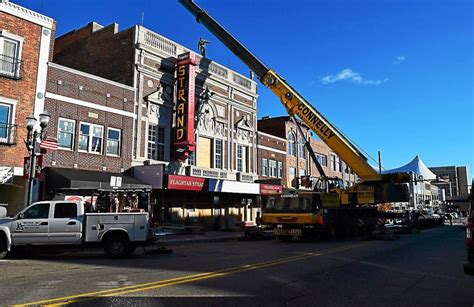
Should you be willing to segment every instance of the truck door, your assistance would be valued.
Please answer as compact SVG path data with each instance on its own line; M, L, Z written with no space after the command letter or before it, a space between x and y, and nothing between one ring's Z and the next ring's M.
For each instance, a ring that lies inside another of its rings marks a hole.
M50 221L50 244L79 244L81 241L81 230L82 224L78 216L78 204L69 202L62 202L60 203L55 203L53 208L54 212L53 218Z
M49 244L49 219L50 203L39 203L30 207L20 215L18 219L11 224L12 243L15 245L20 245L29 244L42 245Z

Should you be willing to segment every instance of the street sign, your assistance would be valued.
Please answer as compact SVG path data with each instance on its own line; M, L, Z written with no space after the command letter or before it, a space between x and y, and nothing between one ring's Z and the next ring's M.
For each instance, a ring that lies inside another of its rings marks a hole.
M42 149L53 150L53 151L57 150L58 146L58 144L57 139L51 137L47 137L46 140L42 141L40 144L40 148Z

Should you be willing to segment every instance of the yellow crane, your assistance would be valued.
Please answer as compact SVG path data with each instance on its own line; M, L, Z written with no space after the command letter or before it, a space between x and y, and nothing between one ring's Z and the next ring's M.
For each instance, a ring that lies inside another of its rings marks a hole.
M195 16L197 22L201 23L252 70L262 83L278 97L290 116L297 116L313 131L358 175L361 181L352 187L346 188L334 185L322 193L315 194L301 193L290 195L284 195L278 199L272 199L262 217L263 223L276 227L275 233L282 238L286 239L295 235L304 235L305 231L312 234L324 231L334 234L338 228L345 230L358 228L354 225L363 223L365 228L370 229L377 218L375 204L408 201L408 188L405 183L409 181L409 175L404 173L380 174L368 164L366 157L328 120L307 101L283 78L267 66L255 56L207 13L191 0L177 0ZM297 208L298 210L284 210L285 207L290 208ZM281 210L277 210L278 204L281 204Z

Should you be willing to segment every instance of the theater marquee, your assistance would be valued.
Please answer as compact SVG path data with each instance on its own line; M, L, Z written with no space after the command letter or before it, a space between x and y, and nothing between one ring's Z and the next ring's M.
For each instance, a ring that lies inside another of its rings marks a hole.
M176 160L184 161L191 153L195 151L194 126L195 93L195 69L196 61L195 54L191 52L187 52L178 56L177 69L177 95L176 118L174 144L175 148Z

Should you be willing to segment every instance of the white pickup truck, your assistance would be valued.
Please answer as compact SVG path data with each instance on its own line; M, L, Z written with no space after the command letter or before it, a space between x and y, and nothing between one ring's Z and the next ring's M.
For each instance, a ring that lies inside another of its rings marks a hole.
M146 244L149 238L149 217L147 212L133 213L86 213L84 206L81 202L69 201L43 201L34 203L13 217L0 219L0 259L5 257L12 247L45 246L76 246L103 245L107 256L117 258L131 255L137 245Z

